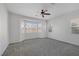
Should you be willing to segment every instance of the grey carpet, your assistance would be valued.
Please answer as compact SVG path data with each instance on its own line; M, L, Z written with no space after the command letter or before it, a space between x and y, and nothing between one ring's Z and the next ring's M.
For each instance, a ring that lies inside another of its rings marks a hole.
M10 44L4 53L3 56L79 56L79 47L74 45L69 44L59 41L52 39L50 39L46 38L48 39L37 39L25 40L25 41L12 44Z

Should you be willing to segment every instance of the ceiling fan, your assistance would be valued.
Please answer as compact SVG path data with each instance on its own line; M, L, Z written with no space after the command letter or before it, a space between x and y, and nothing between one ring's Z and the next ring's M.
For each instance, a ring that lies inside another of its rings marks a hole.
M41 13L41 14L44 19L44 15L51 15L51 14L46 12L49 10L43 10L42 8Z

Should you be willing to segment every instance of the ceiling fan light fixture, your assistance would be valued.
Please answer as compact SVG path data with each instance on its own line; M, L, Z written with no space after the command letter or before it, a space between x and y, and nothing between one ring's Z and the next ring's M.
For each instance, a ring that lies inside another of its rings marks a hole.
M42 17L44 18L44 15L51 15L51 14L46 12L49 10L46 10L42 9L41 12Z

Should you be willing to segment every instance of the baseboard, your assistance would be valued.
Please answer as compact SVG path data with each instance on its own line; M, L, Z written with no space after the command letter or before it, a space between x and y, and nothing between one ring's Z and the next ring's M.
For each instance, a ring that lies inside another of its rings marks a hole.
M34 38L26 39L14 42L8 44L10 45L21 42L28 40L39 39L48 38L46 37L41 37L37 38Z
M9 45L9 42L1 55L2 57L4 53L5 52Z
M75 44L65 41L55 39L51 38L48 39L54 40L67 44L79 47L79 45Z

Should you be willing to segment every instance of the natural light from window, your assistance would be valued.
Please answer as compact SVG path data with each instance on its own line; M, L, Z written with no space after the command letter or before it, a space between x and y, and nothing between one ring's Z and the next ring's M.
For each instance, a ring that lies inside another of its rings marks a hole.
M24 19L22 28L24 33L28 33L37 32L42 32L42 22L38 21L36 21L30 20L32 21L28 20L25 20Z

